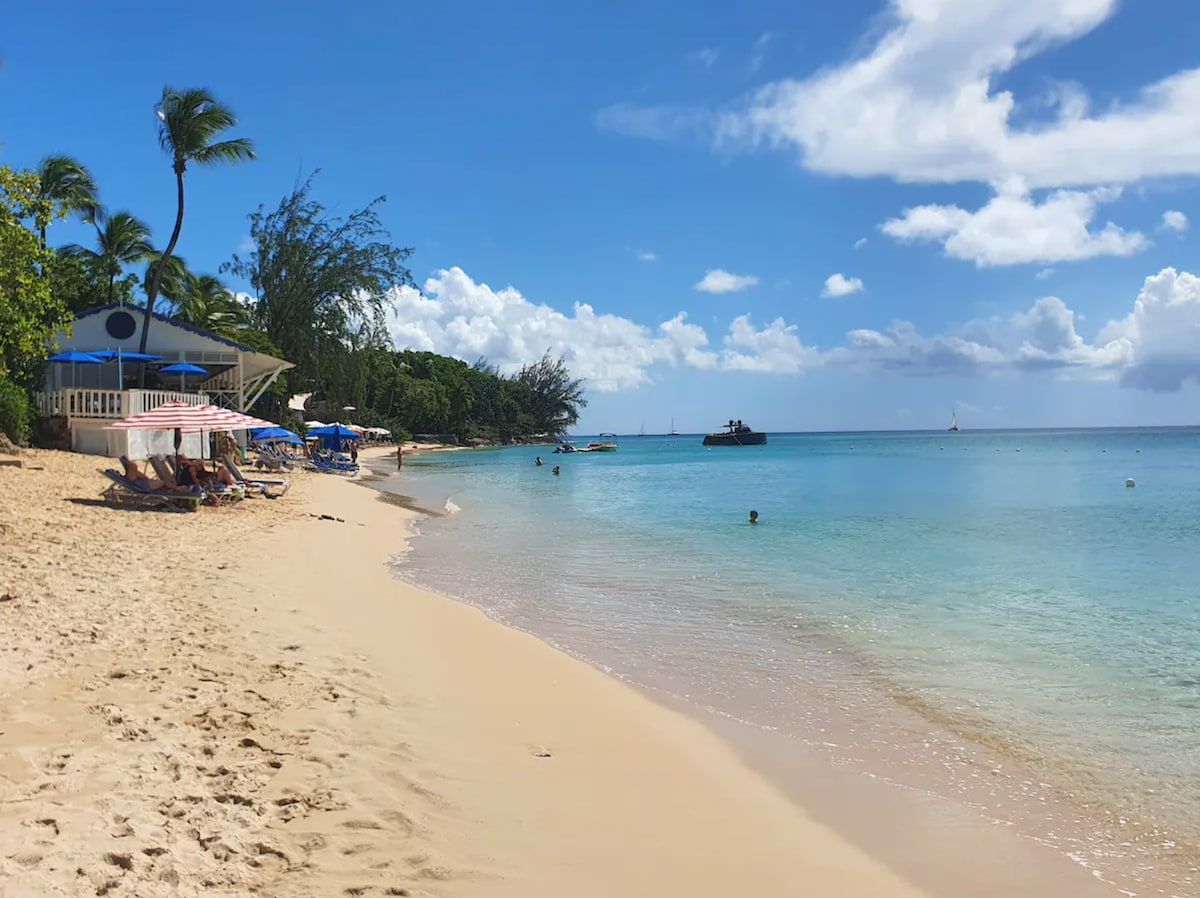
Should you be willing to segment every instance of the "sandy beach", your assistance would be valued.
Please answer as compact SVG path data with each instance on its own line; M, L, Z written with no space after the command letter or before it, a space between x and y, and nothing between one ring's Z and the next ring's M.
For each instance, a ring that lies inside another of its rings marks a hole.
M407 533L406 512L339 478L301 473L285 497L186 514L116 510L99 503L101 458L29 451L22 467L0 470L0 895L423 895L474 896L807 894L888 898L921 894L904 880L790 803L700 724L654 704L636 690L464 606L395 582L385 565Z

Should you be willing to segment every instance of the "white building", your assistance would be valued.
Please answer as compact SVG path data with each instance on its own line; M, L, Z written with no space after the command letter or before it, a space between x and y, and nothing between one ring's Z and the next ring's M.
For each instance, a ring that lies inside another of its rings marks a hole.
M137 389L140 364L122 359L101 365L54 363L47 366L45 390L37 399L41 416L65 418L71 434L71 447L76 451L113 457L124 455L141 459L153 452L172 453L174 436L170 432L105 430L112 421L155 408L168 401L182 401L196 406L210 403L246 412L284 371L295 365L207 331L154 313L151 319L146 352L164 359L147 365L145 389ZM89 353L108 351L126 353L139 351L144 311L135 307L113 304L82 312L72 323L69 332L56 335L57 353L72 350ZM183 361L207 370L205 375L158 375L158 368ZM185 434L183 452L193 456L201 456L202 436Z

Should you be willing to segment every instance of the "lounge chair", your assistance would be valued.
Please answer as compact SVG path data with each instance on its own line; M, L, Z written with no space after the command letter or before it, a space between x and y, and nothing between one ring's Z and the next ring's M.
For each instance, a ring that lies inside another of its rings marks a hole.
M210 499L217 503L230 503L239 501L245 497L246 493L245 487L237 485L231 487L223 484L218 483L204 489ZM176 472L168 460L160 454L150 456L149 461L159 478L167 482L174 483L178 482Z
M187 510L196 511L206 498L205 492L199 490L188 493L149 489L129 480L116 470L108 469L100 472L112 482L101 494L106 500L115 505L134 505L149 508L183 511Z
M285 478L265 477L254 475L248 477L244 476L232 455L227 455L222 459L226 468L237 482L247 487L257 487L261 489L264 495L269 495L268 490L272 488L282 488L270 498L275 498L287 492L291 484L290 480Z

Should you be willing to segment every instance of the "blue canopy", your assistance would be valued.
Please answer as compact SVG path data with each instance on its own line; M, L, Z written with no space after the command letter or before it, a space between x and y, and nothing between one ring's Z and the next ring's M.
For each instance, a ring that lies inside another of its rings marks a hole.
M74 350L70 350L55 355L48 358L47 361L58 363L66 363L103 364L103 360L92 354Z
M339 424L335 424L307 431L309 436L332 437L344 440L359 440L363 439L363 435L357 431L351 429Z
M159 373L177 374L209 374L208 370L190 363L182 362L169 365L159 369Z
M164 359L163 356L133 351L119 350L102 350L89 353L99 359L108 361L117 360L140 361L160 361Z
M303 445L304 441L296 434L281 427L272 427L250 431L250 442L282 442Z

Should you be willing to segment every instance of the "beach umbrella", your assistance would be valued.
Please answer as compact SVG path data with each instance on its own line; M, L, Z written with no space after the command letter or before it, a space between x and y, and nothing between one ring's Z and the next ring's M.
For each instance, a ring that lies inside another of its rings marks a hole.
M183 433L193 433L273 427L272 422L212 405L193 406L183 402L173 401L162 404L154 409L125 418L106 426L107 429L174 430L174 444L177 460Z
M119 348L115 350L103 350L90 353L96 357L108 361L118 361L118 376L120 385L123 386L123 360L144 362L163 361L163 356L133 351L124 351Z
M249 434L252 442L284 442L293 444L302 445L304 441L296 434L281 427L269 427L253 431Z
M179 374L181 378L181 392L185 391L186 375L191 374L205 375L209 373L207 369L189 363L183 362L173 364L159 369L159 374Z
M103 360L92 354L74 350L69 350L52 356L47 359L48 362L64 364L69 362L72 366L72 383L77 385L76 376L76 365L80 363L85 364L103 364Z
M312 437L319 437L326 448L337 450L343 441L358 441L362 439L363 435L354 430L339 424L334 424L323 427L309 430L308 435Z
M328 426L327 424L318 420L313 420L305 422L306 427L310 430L316 428L322 428Z

